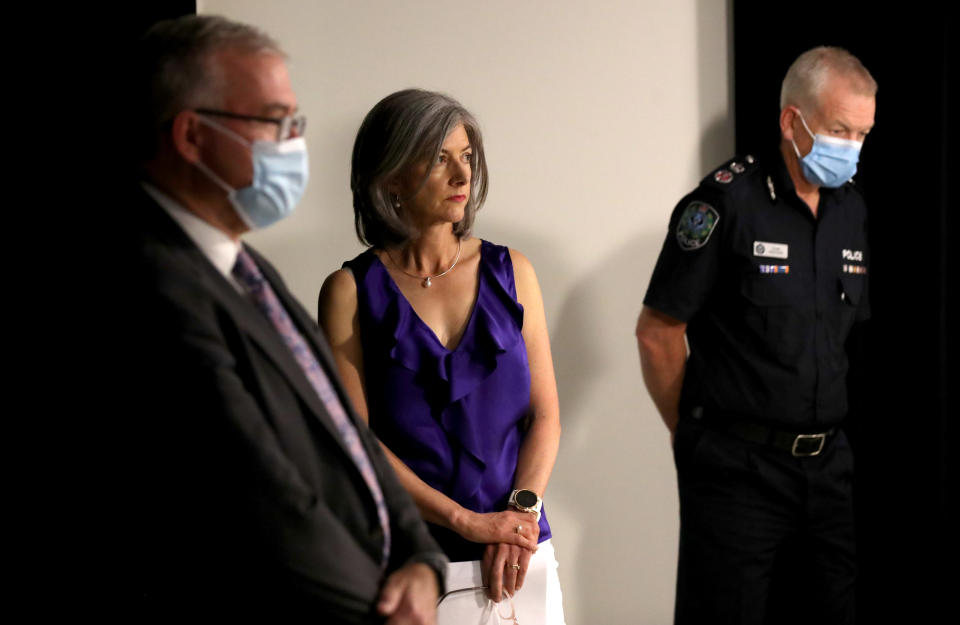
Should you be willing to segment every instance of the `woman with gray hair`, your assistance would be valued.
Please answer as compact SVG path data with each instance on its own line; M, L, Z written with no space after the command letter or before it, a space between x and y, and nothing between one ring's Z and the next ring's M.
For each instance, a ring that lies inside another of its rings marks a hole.
M558 398L541 294L531 263L520 252L471 237L472 220L486 198L488 177L481 133L474 117L450 96L413 89L394 93L380 101L363 120L354 145L351 180L357 236L370 248L327 278L319 295L319 320L328 337L350 398L379 438L398 476L414 499L433 534L453 562L475 561L492 600L516 593L536 570L545 577L546 596L532 597L551 624L563 622L559 582L542 498L558 451L560 431ZM516 600L524 604L529 599L522 592Z

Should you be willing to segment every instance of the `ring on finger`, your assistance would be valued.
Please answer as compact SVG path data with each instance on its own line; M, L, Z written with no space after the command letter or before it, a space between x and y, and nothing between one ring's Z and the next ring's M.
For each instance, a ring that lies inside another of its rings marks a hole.
M518 525L517 527L516 525L515 531L518 535L519 534L522 532L523 527L522 525Z
M521 567L520 566L518 563L514 563L509 565L509 567L512 569L518 570L519 571Z

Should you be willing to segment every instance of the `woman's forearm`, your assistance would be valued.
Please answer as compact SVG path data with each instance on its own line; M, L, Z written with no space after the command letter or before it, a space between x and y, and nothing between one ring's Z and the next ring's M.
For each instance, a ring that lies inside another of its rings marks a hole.
M459 526L462 525L465 509L456 502L426 483L398 457L381 442L382 447L401 484L412 497L424 520L460 532Z
M553 469L558 451L561 428L558 415L534 415L524 441L520 449L517 468L514 484L514 488L532 490L542 498Z

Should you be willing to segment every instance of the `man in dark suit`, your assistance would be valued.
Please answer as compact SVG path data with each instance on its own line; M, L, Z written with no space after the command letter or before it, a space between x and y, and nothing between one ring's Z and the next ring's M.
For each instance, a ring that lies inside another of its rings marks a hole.
M249 229L265 227L292 211L307 181L305 121L299 114L282 53L269 37L249 26L214 17L193 16L156 24L143 39L139 55L145 146L141 179L125 208L136 229L135 331L127 345L134 387L141 403L128 417L136 423L134 443L141 525L136 586L141 608L158 614L199 605L207 610L278 614L307 613L319 622L433 623L446 561L384 457L373 435L355 416L337 377L329 350L316 325L288 291L272 265L239 239Z

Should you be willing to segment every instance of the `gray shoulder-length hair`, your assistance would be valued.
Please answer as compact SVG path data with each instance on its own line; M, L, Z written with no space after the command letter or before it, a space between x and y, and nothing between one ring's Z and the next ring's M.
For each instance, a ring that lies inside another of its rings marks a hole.
M358 131L352 155L351 185L356 231L359 240L368 246L381 247L388 243L402 243L415 234L392 202L388 188L390 181L418 162L435 160L439 156L444 140L458 125L463 124L472 149L470 193L462 220L454 224L454 234L461 238L471 231L475 215L485 201L488 185L488 174L480 129L473 115L454 99L446 95L419 89L408 89L393 93L378 102L366 116ZM426 182L426 174L420 185Z

